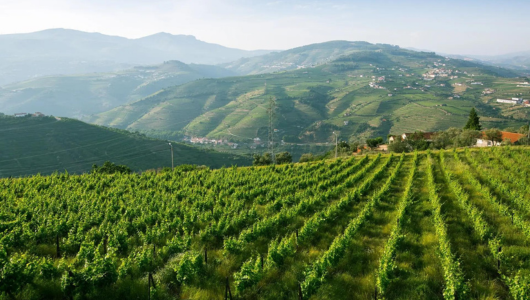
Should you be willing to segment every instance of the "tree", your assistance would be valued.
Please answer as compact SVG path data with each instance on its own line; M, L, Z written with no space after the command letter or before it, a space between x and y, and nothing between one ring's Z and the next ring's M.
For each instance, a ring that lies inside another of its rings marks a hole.
M292 163L292 155L288 152L281 152L276 155L276 163L279 164Z
M428 149L430 144L425 138L425 136L423 132L417 131L410 136L411 137L406 139L406 142L415 150L420 150L420 151Z
M272 164L272 157L270 153L266 153L263 155L256 154L252 157L254 158L253 163L254 166L263 166Z
M132 172L130 168L125 165L117 165L108 161L107 161L100 167L98 167L95 163L92 167L91 173L109 174L120 173L130 174Z
M484 134L487 140L490 140L494 142L502 142L502 133L499 129L493 128L492 128L485 131Z
M523 137L521 138L514 144L519 145L530 145L530 139L527 137Z
M357 150L357 148L356 146L354 150L352 150L352 145L348 144L346 141L339 141L337 145L337 152L340 154L349 153Z
M398 139L391 143L390 143L388 147L389 151L397 153L409 152L411 150L411 146L405 141L403 141L399 139Z
M518 133L527 135L529 130L529 126L528 124L526 125L521 126L517 132ZM511 132L515 132L517 131L513 131Z
M367 146L371 149L378 147L379 145L383 143L383 138L381 137L376 137L378 138L368 139L366 141Z
M464 129L478 130L480 131L481 130L480 119L477 114L475 108L472 108L469 115L469 118L465 126L464 125Z
M458 137L458 141L457 142L458 146L472 146L472 145L476 144L477 139L481 137L482 135L483 134L479 131L475 130L463 130Z
M311 153L305 153L301 155L299 162L307 162L315 160L315 158L313 154Z

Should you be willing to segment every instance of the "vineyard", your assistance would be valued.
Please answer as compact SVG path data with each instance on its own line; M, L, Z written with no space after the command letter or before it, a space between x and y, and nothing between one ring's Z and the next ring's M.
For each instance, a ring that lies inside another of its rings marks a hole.
M521 147L497 147L488 149L463 149L394 155L390 154L351 157L328 161L278 166L190 170L180 169L167 173L70 175L66 173L22 178L0 179L0 299L406 299L530 299L530 149Z

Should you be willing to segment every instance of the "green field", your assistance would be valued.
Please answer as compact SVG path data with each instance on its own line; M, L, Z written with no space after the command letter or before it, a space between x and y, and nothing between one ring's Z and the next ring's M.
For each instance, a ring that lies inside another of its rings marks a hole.
M106 161L128 165L133 171L141 171L166 167L171 167L171 157L170 148L167 141L148 138L139 134L87 124L73 119L48 117L27 117L23 118L5 117L0 117L0 177L23 176L33 174L50 174L55 171L79 174L90 171L93 164L101 165ZM217 167L236 165L248 165L252 162L249 157L240 156L204 150L178 143L174 143L174 161L176 165L185 164L193 164Z
M85 174L80 176L64 174L0 180L0 299L221 299L259 299L530 299L530 215L528 179L530 149L521 146L394 155L360 156L312 163L262 167L227 168L124 175Z

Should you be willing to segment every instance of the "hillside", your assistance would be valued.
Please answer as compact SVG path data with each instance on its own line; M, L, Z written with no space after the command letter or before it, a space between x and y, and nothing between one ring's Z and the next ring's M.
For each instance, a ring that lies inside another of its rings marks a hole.
M309 299L313 300L374 299L530 299L530 267L529 253L530 219L528 180L530 149L521 147L494 147L481 149L353 157L307 164L290 164L281 166L164 172L123 175L86 174L79 176L60 174L18 179L0 179L0 233L1 299L183 299L205 300L220 299Z
M365 42L333 41L329 42L308 45L278 52L274 52L260 56L243 58L229 63L222 64L222 66L241 75L269 73L288 70L295 70L299 68L304 68L322 64L334 60L340 56L360 51L371 51L381 49L381 47L386 47L389 45L375 45Z
M0 172L0 177L32 175L37 173L50 174L56 170L61 171L66 170L70 173L81 173L90 171L93 164L102 165L106 160L119 164L125 164L135 171L154 169L171 166L171 155L169 146L166 141L150 139L140 135L118 130L91 125L73 119L46 117L27 117L19 118L0 116ZM194 164L215 167L229 166L233 164L246 165L251 163L249 158L215 152L206 151L174 142L175 164Z
M179 132L191 136L219 138L251 142L256 137L266 140L268 123L267 108L270 97L277 101L276 117L274 126L277 130L276 136L290 143L319 143L331 141L333 131L339 132L341 139L353 139L362 140L369 136L383 136L419 130L432 131L463 126L471 107L477 107L485 127L521 126L528 116L528 108L495 104L496 97L529 96L530 89L516 86L518 79L509 77L518 75L512 71L439 56L432 53L411 51L388 45L365 45L373 49L354 52L317 66L282 72L216 79L205 79L166 89L139 101L93 116L91 122L125 129L154 132ZM493 88L495 93L483 94L486 88Z
M185 63L208 64L216 64L229 62L241 58L264 54L270 51L249 51L230 48L197 40L194 36L184 35L174 35L167 33L160 33L137 39L130 39L102 34L63 29L51 29L32 33L0 35L0 86L41 76L64 74L76 74L94 72L108 72L128 68L133 65L159 64L165 61L178 60Z
M0 111L10 114L25 112L34 112L38 111L48 115L52 115L81 118L87 115L99 113L140 99L168 87L185 83L201 78L213 78L230 76L235 74L219 66L190 64L188 65L178 61L167 61L160 65L140 66L121 71L105 73L95 73L79 75L70 75L43 77L7 85L0 89Z

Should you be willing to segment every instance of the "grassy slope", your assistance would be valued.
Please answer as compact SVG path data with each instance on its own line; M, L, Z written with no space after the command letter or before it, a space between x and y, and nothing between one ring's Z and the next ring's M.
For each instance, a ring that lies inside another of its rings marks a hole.
M357 51L320 66L276 73L195 81L187 84L165 90L140 101L100 114L89 120L95 123L135 130L179 131L189 135L228 138L241 141L248 141L255 137L266 138L268 121L266 107L271 96L277 100L275 128L279 129L278 138L287 135L298 137L299 142L324 142L329 140L332 131L339 131L344 140L349 137L360 139L370 136L419 130L429 131L446 129L451 126L460 126L465 123L470 107L477 107L486 127L520 126L526 117L526 110L516 109L512 112L507 106L501 106L494 103L496 97L523 96L530 94L530 89L515 87L516 79L504 78L499 75L516 75L506 70L499 70L459 60L448 59L429 53L420 53L386 45L371 45L368 51ZM445 68L459 71L458 78L440 77L432 81L424 81L421 74L435 67L433 63L445 64ZM386 89L373 89L368 86L373 77L386 76L386 81L378 83ZM480 80L484 85L467 85L466 91L455 91L454 84ZM486 97L481 94L485 87L496 88L496 93ZM448 99L458 93L460 98Z
M122 131L91 125L78 121L64 118L60 120L51 117L37 118L19 118L5 117L0 119L0 173L0 177L29 175L38 173L49 174L56 170L62 171L66 170L71 173L80 173L89 171L93 163L99 165L108 160L115 163L127 165L136 171L171 166L170 151L167 142L160 140L149 139L145 137ZM213 167L229 166L233 164L248 165L251 161L244 157L209 151L200 150L193 147L175 143L174 150L175 164L192 164L205 165Z

